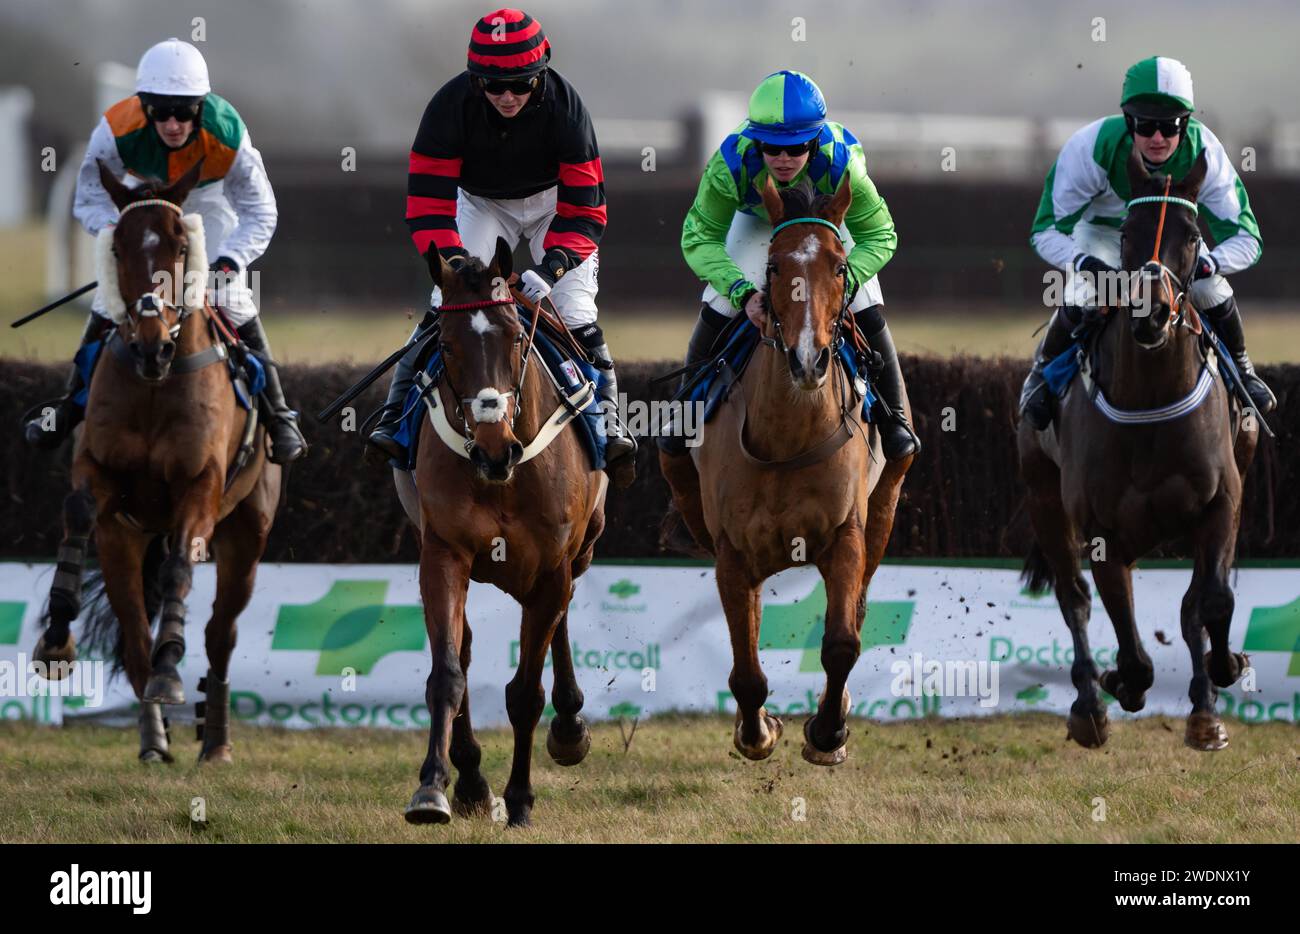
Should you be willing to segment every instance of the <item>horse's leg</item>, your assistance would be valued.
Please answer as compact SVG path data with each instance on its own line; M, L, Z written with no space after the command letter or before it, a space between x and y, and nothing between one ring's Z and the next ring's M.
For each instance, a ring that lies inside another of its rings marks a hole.
M487 816L491 814L493 799L490 787L480 770L481 748L473 732L470 711L470 693L467 689L462 692L461 706L453 722L450 749L450 759L458 773L451 807L460 817ZM463 635L459 659L462 672L467 680L471 656L472 633L466 615L462 620Z
M737 750L749 759L762 760L770 756L784 729L781 720L767 712L763 706L768 694L768 684L761 668L758 653L758 638L761 619L760 582L751 579L742 556L724 535L717 542L716 580L730 635L733 657L733 667L729 677L729 686L737 704L737 714L733 740Z
M50 590L47 627L38 640L33 655L35 661L44 664L49 680L62 680L67 674L76 657L75 641L69 627L81 612L82 574L89 539L95 520L96 502L87 485L70 492L63 502L64 533L58 551L56 570Z
M1228 582L1236 541L1236 505L1221 493L1209 506L1194 537L1196 554L1192 582L1182 601L1182 631L1191 655L1192 676L1189 691L1193 709L1187 720L1185 741L1188 746L1203 751L1220 750L1228 745L1227 733L1215 710L1217 691L1214 685L1225 687L1233 685L1249 662L1246 656L1228 651L1228 636L1235 599ZM1205 653L1205 634L1209 633L1212 651Z
M1089 588L1081 573L1078 549L1079 536L1064 508L1061 495L1059 469L1042 454L1027 460L1022 456L1022 470L1029 488L1028 509L1035 536L1039 560L1045 561L1050 572L1060 610L1072 636L1074 659L1071 668L1071 678L1077 692L1067 724L1068 735L1081 745L1091 749L1105 744L1109 730L1107 713L1098 691L1099 673L1091 652L1087 631L1091 608Z
M527 826L534 800L530 777L532 745L535 729L545 705L545 693L541 682L545 657L560 620L565 613L572 587L568 566L563 566L559 573L544 578L524 603L520 635L519 661L516 674L506 686L506 706L514 734L514 747L511 773L504 793L509 826Z
M810 763L827 766L839 765L847 758L847 715L852 703L845 683L860 653L861 638L860 631L864 616L866 591L863 580L866 551L864 529L855 509L837 531L834 540L817 563L825 584L827 601L821 659L826 676L826 683L815 715L805 722L803 756Z
M175 530L170 539L170 550L161 568L163 603L159 629L154 642L151 673L142 700L170 705L185 704L183 685L177 667L185 654L184 632L186 613L185 600L191 590L194 560L204 560L211 548L216 516L220 506L224 471L210 465L192 479L172 483L177 494L174 506Z
M454 722L467 694L466 679L461 660L465 607L470 571L469 562L426 529L422 541L420 559L420 587L432 661L426 688L426 701L430 714L430 730L427 756L420 770L420 784L405 812L406 821L413 823L448 823L451 817L451 808L445 794L450 778L449 756Z
M552 669L553 673L552 704L556 713L551 721L547 738L547 750L552 759L561 766L576 766L586 757L591 745L590 733L585 721L579 714L584 702L584 696L577 682L567 627L568 610L566 605L551 642Z
M1141 711L1145 704L1145 694L1154 682L1153 665L1142 643L1138 632L1133 603L1131 568L1122 558L1112 557L1108 560L1093 561L1091 566L1093 578L1100 596L1110 618L1118 640L1117 669L1104 671L1099 678L1100 686L1117 699L1123 709L1130 712Z
M661 471L671 490L674 503L689 530L699 546L710 553L714 553L714 544L704 519L698 472L691 454L670 455L661 451L659 455Z

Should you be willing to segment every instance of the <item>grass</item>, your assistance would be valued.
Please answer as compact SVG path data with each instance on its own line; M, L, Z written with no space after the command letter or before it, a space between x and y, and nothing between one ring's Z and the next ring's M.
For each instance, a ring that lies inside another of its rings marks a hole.
M425 751L424 733L365 730L290 731L235 725L235 765L198 768L188 727L173 730L176 765L145 768L135 761L135 732L77 723L60 729L0 723L0 842L595 842L1294 842L1300 838L1300 762L1294 725L1227 723L1232 745L1216 754L1197 753L1182 746L1182 721L1161 717L1116 722L1107 747L1089 752L1066 740L1061 718L1035 714L962 720L924 720L884 725L854 720L848 762L831 770L808 765L800 756L800 724L790 722L774 756L761 764L740 760L731 745L731 722L717 717L660 717L640 723L626 753L618 724L597 724L588 760L564 770L547 758L541 728L535 744L533 778L537 801L531 829L513 832L486 818L435 827L411 827L401 818ZM509 770L509 731L481 730L485 775L499 796ZM193 798L205 799L207 825L190 823ZM1097 797L1105 798L1106 820L1094 821Z

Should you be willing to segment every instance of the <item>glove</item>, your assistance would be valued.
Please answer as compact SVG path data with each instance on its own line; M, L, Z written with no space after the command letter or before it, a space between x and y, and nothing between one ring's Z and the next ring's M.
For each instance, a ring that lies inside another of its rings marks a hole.
M1114 268L1093 256L1083 253L1079 253L1075 258L1073 263L1074 267L1077 272L1087 272L1095 276L1107 272L1112 272L1116 271Z
M553 282L549 281L535 269L529 269L524 272L520 279L520 290L526 299L535 304L552 292Z
M1193 275L1193 281L1205 279L1218 274L1218 263L1211 254L1206 254L1199 257Z

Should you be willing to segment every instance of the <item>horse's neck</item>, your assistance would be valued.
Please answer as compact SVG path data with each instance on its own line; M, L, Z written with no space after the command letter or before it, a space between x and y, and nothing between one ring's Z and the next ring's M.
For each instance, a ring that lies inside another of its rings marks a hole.
M1196 336L1185 328L1177 327L1166 345L1157 350L1143 350L1133 337L1128 321L1119 316L1102 335L1100 347L1102 361L1099 376L1108 400L1117 407L1128 409L1158 408L1175 401L1191 391L1200 375L1201 359Z
M756 456L773 461L794 457L826 438L840 422L840 411L836 388L839 377L835 362L822 390L807 393L793 385L784 355L768 345L760 345L755 352L760 356L746 371L754 377L745 379L748 446Z
M208 317L208 312L206 308L187 315L182 324L177 342L176 354L177 358L201 352L212 346L214 342Z

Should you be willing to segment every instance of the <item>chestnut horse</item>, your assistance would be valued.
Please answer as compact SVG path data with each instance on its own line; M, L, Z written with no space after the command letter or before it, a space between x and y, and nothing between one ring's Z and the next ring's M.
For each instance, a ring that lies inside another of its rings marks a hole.
M1024 419L1017 433L1021 470L1029 489L1028 505L1036 540L1024 569L1031 592L1053 587L1075 648L1071 674L1077 693L1068 722L1068 734L1084 747L1102 746L1109 734L1108 716L1097 689L1102 688L1131 713L1142 709L1155 672L1140 639L1134 614L1131 572L1136 560L1162 543L1189 535L1194 547L1194 571L1181 608L1182 633L1191 655L1192 675L1185 743L1201 751L1225 748L1227 734L1215 710L1216 688L1234 685L1249 660L1227 648L1234 598L1227 576L1234 561L1244 479L1258 443L1258 422L1242 413L1200 348L1201 323L1186 294L1200 245L1195 202L1207 169L1204 153L1181 182L1148 173L1136 154L1128 169L1133 200L1123 225L1122 267L1138 274L1126 307L1109 308L1097 342L1091 378L1096 396L1077 381L1061 402L1058 423L1039 433ZM1080 571L1080 544L1086 542L1103 557L1091 562L1092 576L1118 639L1117 669L1098 673L1087 638L1092 599Z
M799 564L814 562L825 581L827 602L821 658L827 681L816 713L804 723L804 759L818 765L836 765L847 757L848 676L860 653L867 590L889 539L902 483L913 457L885 462L876 429L860 421L860 402L834 358L853 323L848 310L846 255L837 230L851 202L851 188L843 182L831 197L794 189L777 192L770 178L760 194L776 231L769 250L766 323L762 345L690 456L660 455L661 468L672 489L674 501L697 542L716 557L716 579L731 638L734 665L728 680L738 708L733 743L744 756L755 760L769 757L782 731L781 721L763 708L769 689L758 658L762 583L771 575Z
M141 761L172 761L161 708L186 702L177 667L185 653L184 622L194 563L215 555L218 590L206 631L207 670L200 761L230 761L228 669L239 613L246 607L279 499L281 471L266 459L264 429L249 440L245 413L237 407L212 311L206 302L207 264L200 216L183 216L181 205L200 177L201 162L170 186L126 187L100 162L100 178L121 213L117 225L100 233L97 256L100 289L117 328L108 338L90 384L85 420L78 430L72 464L72 491L64 501L64 533L49 603L48 624L35 649L36 661L70 663L77 654L69 626L81 611L82 567L90 535L94 536L108 606L93 610L89 630L114 639L113 653L140 701ZM150 643L151 621L162 612L157 638ZM231 477L227 466L238 460L247 463Z
M462 817L490 814L494 799L480 768L481 751L471 726L467 680L472 635L465 610L470 580L493 584L523 605L518 668L506 689L507 712L514 732L513 764L504 794L509 826L528 825L534 800L530 779L533 734L546 703L541 680L547 647L552 651L554 678L548 752L559 765L577 765L590 749L589 731L579 714L584 698L575 680L566 618L575 580L590 566L596 540L603 530L607 475L593 468L574 431L558 428L566 411L523 326L506 283L511 276L511 253L500 238L490 266L473 259L454 269L431 250L431 272L445 299L436 324L445 373L428 400L442 412L437 422L427 413L414 476L395 470L399 496L420 534L420 588L433 661L425 695L431 718L428 753L420 771L420 784L404 814L410 823L447 823L453 809ZM449 759L459 772L450 807L445 792L450 777Z

